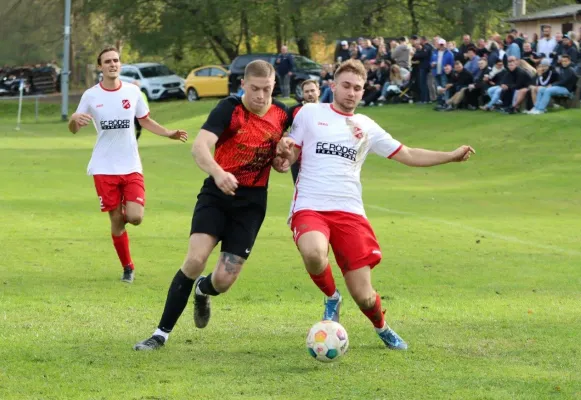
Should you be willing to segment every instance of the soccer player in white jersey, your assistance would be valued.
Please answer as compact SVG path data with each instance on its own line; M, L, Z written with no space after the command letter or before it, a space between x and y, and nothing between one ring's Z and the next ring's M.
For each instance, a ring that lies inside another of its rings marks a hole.
M118 77L121 67L119 53L115 47L107 47L98 55L98 69L103 73L103 81L84 92L77 110L71 117L68 127L73 134L92 122L97 130L97 140L86 172L93 177L102 212L109 212L113 243L123 268L122 281L130 283L134 280L134 268L129 249L129 241L125 228L126 222L137 226L142 222L145 202L145 191L142 170L134 128L134 118L137 117L144 128L158 135L185 142L188 136L184 130L168 130L149 118L149 110L142 98L139 88L135 85L121 82Z
M409 166L426 167L457 161L466 161L474 151L470 146L462 146L451 152L440 152L407 147L393 138L368 116L353 113L362 98L366 75L363 65L358 61L348 60L337 69L332 87L334 98L333 104L305 104L294 120L290 135L279 142L277 151L287 169L301 153L302 160L291 208L290 223L294 239L311 278L326 296L323 320L339 320L339 309L342 298L336 288L328 258L328 249L330 244L350 294L365 316L371 321L384 344L391 349L406 350L407 343L386 324L380 296L375 292L371 282L371 271L382 259L380 247L373 231L366 217L363 205L360 178L361 167L369 151Z

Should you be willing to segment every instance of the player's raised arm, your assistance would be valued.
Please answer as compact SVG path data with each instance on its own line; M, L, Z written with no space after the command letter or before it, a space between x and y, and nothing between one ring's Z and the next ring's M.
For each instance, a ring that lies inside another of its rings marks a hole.
M392 156L390 158L408 166L417 167L427 167L444 164L452 162L460 162L467 161L475 151L471 146L464 145L451 152L445 152L435 151L418 148L412 148L402 145L400 149Z
M215 160L210 150L217 144L218 136L210 131L203 129L201 129L192 146L192 154L198 166L205 172L214 178L216 184L225 194L234 195L235 191L238 186L238 182L234 175L223 170L223 169Z
M142 127L157 135L169 138L175 140L179 140L183 142L186 142L188 138L187 132L183 130L169 130L162 126L152 119L147 115L144 117L138 119Z

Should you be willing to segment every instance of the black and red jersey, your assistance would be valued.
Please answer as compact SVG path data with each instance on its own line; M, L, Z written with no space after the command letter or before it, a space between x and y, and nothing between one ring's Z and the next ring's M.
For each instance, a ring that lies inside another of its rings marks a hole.
M303 103L299 103L289 108L289 114L294 121L294 117L295 118L297 114L303 106Z
M212 111L202 128L216 134L219 138L215 147L214 159L224 170L234 175L238 181L240 186L251 187L266 187L268 183L272 162L276 155L276 147L282 136L290 124L291 118L287 108L284 104L274 100L266 113L260 116L251 112L244 106L240 97L236 96L230 96L220 101Z

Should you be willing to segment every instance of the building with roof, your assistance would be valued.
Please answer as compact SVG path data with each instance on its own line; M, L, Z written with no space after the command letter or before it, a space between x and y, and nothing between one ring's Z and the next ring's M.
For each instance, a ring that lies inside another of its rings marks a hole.
M524 33L531 39L535 32L541 37L542 27L547 25L551 26L553 35L557 32L561 32L565 34L570 31L576 32L578 40L581 30L581 4L573 4L549 9L529 14L527 14L507 19L507 22L511 22L518 31Z

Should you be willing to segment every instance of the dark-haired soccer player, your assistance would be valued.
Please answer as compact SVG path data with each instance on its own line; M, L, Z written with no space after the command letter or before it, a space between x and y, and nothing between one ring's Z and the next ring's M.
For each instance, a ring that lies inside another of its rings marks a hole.
M142 222L145 202L145 190L139 153L134 128L134 119L138 118L142 126L155 134L184 142L187 140L187 132L180 130L170 131L149 118L149 109L136 85L120 82L119 75L121 65L119 53L115 47L107 47L101 51L97 58L98 68L103 73L103 81L84 92L76 112L72 115L68 125L70 132L75 133L92 122L97 130L97 139L88 168L88 174L93 176L101 211L109 213L113 243L124 271L121 280L130 284L134 280L134 266L129 249L129 240L125 228L126 222L137 226Z
M257 59L247 65L242 83L244 93L242 97L231 96L221 101L210 114L194 142L192 152L199 167L210 175L204 182L198 197L192 220L188 253L183 264L171 282L162 316L157 328L151 337L135 345L134 350L154 350L164 345L187 304L189 297L194 289L194 321L197 328L204 328L210 320L210 297L224 293L234 284L246 260L250 254L266 213L267 189L271 166L280 172L287 171L289 166L275 161L277 144L288 127L290 117L285 105L272 100L272 93L275 82L275 71L271 64ZM213 272L206 276L202 276L208 258L217 243L221 241L221 251L218 263ZM211 150L214 146L215 152L213 158Z

